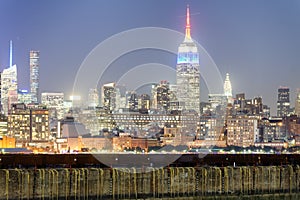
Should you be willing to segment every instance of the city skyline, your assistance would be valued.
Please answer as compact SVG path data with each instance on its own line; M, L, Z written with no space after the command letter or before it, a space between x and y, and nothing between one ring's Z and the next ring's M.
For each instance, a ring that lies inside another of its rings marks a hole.
M283 2L279 1L258 1L240 2L232 0L224 2L210 1L181 1L174 3L170 1L160 2L156 1L94 2L90 4L78 1L56 1L41 3L33 0L24 2L14 1L1 1L1 26L4 27L0 41L0 64L1 70L9 66L9 41L14 40L13 63L18 65L18 80L21 88L29 89L29 51L35 49L41 51L40 66L40 92L49 91L61 91L68 94L71 90L76 71L87 54L99 43L112 35L132 28L152 26L168 28L184 33L185 21L185 8L188 3L191 8L192 37L206 49L216 63L224 79L227 71L230 75L232 84L233 94L245 92L248 99L257 96L262 96L265 104L270 106L274 115L276 111L277 89L281 86L286 86L290 88L291 100L291 106L294 107L296 88L300 87L300 82L297 77L300 61L298 54L300 46L297 41L300 30L297 26L300 21L299 13L300 3L296 1ZM155 57L152 59L176 68L176 55L165 55L167 58ZM129 61L124 56L116 65ZM206 90L205 86L201 83L201 92ZM203 92L200 98L208 96ZM137 57L129 54L129 59ZM127 69L135 65L128 64ZM19 15L8 15L15 12ZM114 6L116 2L120 6Z

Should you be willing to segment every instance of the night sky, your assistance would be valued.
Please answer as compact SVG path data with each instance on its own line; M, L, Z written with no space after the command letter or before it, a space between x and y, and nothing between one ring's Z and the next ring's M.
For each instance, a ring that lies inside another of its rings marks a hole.
M146 1L134 0L104 1L54 0L48 1L28 0L24 1L14 0L0 0L0 69L2 70L8 66L9 60L9 39L14 41L14 64L17 64L20 89L29 89L29 50L40 50L40 91L61 91L70 94L76 72L88 53L102 41L115 34L129 29L141 27L161 27L175 30L184 33L186 4L189 4L191 12L192 37L205 48L215 62L224 78L227 71L230 75L234 94L245 92L247 98L262 96L264 103L271 106L273 115L275 112L278 87L285 86L290 87L292 104L294 106L295 91L300 85L300 0L285 1L281 0L205 0L186 1L160 0ZM142 53L136 52L123 56L114 63L114 70L118 71L118 66L124 65L128 69L133 65L151 62L162 63L176 68L176 56L166 53L153 52L149 50ZM202 100L207 100L207 89L203 83L201 89ZM112 76L108 81L114 81ZM135 59L135 63L130 61Z

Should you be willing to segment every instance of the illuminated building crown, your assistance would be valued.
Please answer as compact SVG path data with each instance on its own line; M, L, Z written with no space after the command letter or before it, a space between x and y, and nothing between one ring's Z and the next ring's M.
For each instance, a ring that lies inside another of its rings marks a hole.
M186 24L185 33L185 37L183 43L181 43L178 49L178 55L177 64L182 64L186 63L195 64L199 64L199 59L198 50L196 45L193 41L191 37L191 32L190 17L189 6L187 6Z
M229 72L228 74L227 72L226 77L224 84L224 95L228 97L232 97L232 88L231 83L229 77Z

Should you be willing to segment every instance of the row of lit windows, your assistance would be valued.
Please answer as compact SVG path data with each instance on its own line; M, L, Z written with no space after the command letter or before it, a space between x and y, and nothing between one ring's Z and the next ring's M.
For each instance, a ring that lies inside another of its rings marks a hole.
M179 120L172 118L164 118L166 119L160 118L155 118L157 117L151 118L143 118L133 117L129 118L127 117L123 117L117 118L119 117L113 117L113 120L117 121L120 120L141 120L156 121L162 121L171 122L169 121L175 122L179 122L192 121L196 123L196 120L192 118L188 118Z

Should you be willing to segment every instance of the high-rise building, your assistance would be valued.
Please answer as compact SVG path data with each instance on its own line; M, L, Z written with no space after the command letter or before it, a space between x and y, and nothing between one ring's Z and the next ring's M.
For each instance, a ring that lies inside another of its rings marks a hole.
M116 84L114 83L107 83L102 86L101 95L101 100L102 106L106 108L107 109L112 111L116 109Z
M215 110L219 107L220 108L224 108L226 107L227 97L223 94L208 94L208 100L211 105L211 107L214 111Z
M185 37L184 41L180 45L178 49L177 63L176 72L177 96L180 105L183 109L190 110L195 110L200 115L200 83L199 60L199 55L198 51L197 46L194 42L191 37L190 30L191 30L190 25L190 20L189 7L187 7L186 27L185 32Z
M88 107L90 107L94 108L99 105L99 97L98 92L96 88L92 88L89 90L88 99Z
M12 57L12 40L10 43L10 57L9 61L10 65L9 67L3 70L1 77L1 101L3 112L6 116L7 115L12 103L17 103L17 87L18 89L17 80L17 67L16 65L12 65L13 62Z
M227 98L228 99L228 103L232 103L233 102L232 95L232 89L231 82L229 77L229 73L226 73L226 76L224 84L224 94Z
M229 115L247 115L265 117L269 117L270 115L270 109L268 106L263 104L263 100L262 97L258 96L251 99L245 99L245 94L243 93L239 94L236 94L236 97L232 104L232 106L227 110Z
M205 136L205 140L221 140L219 139L223 137L223 128L225 125L225 117L227 101L227 97L223 94L209 94L208 101L210 105L207 109L208 109L206 113L202 116L201 115L200 121L203 125L202 126L203 130L200 130L200 134L203 135L204 132Z
M251 102L250 106L251 110L251 114L254 115L260 115L264 116L263 107L263 102L262 97L254 97Z
M267 105L263 105L263 116L267 118L269 118L271 114L270 107Z
M153 102L154 102L153 107L161 111L168 111L170 110L171 94L170 88L169 86L169 82L165 81L161 81L160 84L157 84L154 89L153 96L154 94L153 99L154 99Z
M143 111L147 111L150 110L150 101L151 103L150 98L151 97L147 94L144 94L140 95L140 96L138 100L139 101L138 104L139 109Z
M116 112L119 112L123 105L122 106L123 101L122 103L122 97L120 89L118 86L116 86L115 91L115 100L116 104L115 109Z
M10 54L9 59L9 66L10 68L13 64L13 55L12 57L13 53L13 47L12 40L10 40L10 51L9 56Z
M245 93L238 93L240 94L236 94L236 100L240 101L245 100Z
M54 119L55 118L59 120L64 118L64 93L42 93L41 96L41 103L46 106L49 110L49 114L51 119Z
M288 116L290 112L290 101L289 88L285 87L280 87L278 90L277 110L277 116L280 117Z
M295 106L295 113L299 118L300 116L300 89L297 89L296 97Z
M199 134L197 134L197 139L204 140L209 140L216 141L220 140L224 137L224 133L223 126L224 128L224 123L219 123L221 122L220 118L216 115L201 115L200 118Z
M178 110L182 110L182 108L180 108L179 102L177 96L177 88L178 88L176 84L170 84L169 87L170 91L169 89L170 93L170 106L169 110L172 111Z
M30 93L26 90L22 89L24 90L20 90L19 88L18 93L18 103L28 104L32 103L32 97L31 93Z
M275 140L282 140L285 138L286 134L285 135L287 128L285 125L282 118L280 117L271 117L267 119L267 118L262 119L260 127L262 141L265 142L271 142Z
M125 94L124 96L120 96L117 107L121 110L125 109L126 107L127 100Z
M39 85L39 51L30 51L30 90L32 97L32 102L34 103L38 103L38 99Z
M127 106L129 109L129 111L135 112L133 111L138 111L138 96L135 91L130 91L129 93L128 91L127 98Z

